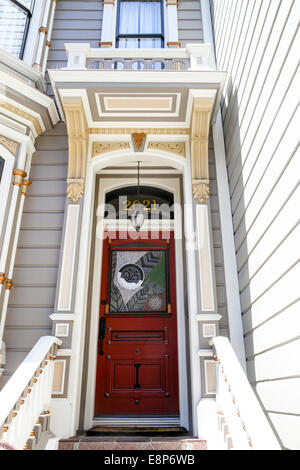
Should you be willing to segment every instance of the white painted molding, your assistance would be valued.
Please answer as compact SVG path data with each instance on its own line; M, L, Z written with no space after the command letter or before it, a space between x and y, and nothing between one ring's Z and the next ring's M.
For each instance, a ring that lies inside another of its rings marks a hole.
M200 351L199 349L198 356L201 357L213 357L213 353L212 349L201 349Z
M89 55L90 49L90 44L86 44L84 43L82 44L65 44L66 52L67 52L68 62L67 69L72 70L72 69L79 70L86 70L86 62Z
M104 3L103 8L102 32L101 37L101 42L105 43L110 43L115 44L115 22L114 20L116 16L115 11L117 8L117 2L112 2L110 3Z
M33 13L30 23L28 34L26 39L26 43L23 60L26 65L30 67L34 64L34 60L36 53L39 37L39 29L42 25L42 21L44 13L45 3L46 0L40 0L35 3Z
M37 86L37 88L44 92L46 91L46 83L43 77L41 72L35 69L28 65L18 58L0 48L0 63L9 68L10 73L16 74L16 78L19 75L24 79L31 82Z
M199 329L196 327L195 320L198 310L198 294L199 288L195 274L197 272L196 255L196 235L193 206L194 202L192 190L191 179L190 156L187 159L183 182L184 186L184 202L185 206L184 219L184 228L186 239L185 249L187 272L187 289L189 314L188 318L189 324L189 338L190 356L191 360L190 364L191 378L191 404L193 433L197 436L198 426L198 417L196 413L197 406L201 398L201 376L199 360Z
M204 365L205 385L205 394L209 396L215 396L216 394L216 362L213 360L209 359L203 361ZM210 373L210 377L209 374L209 366L213 366L213 370ZM213 385L213 389L209 391L209 384ZM213 380L213 384L209 383Z
M182 73L186 76L181 75L182 81L189 84L189 92L186 115L185 121L178 121L171 124L172 128L189 128L192 114L194 98L208 99L216 103L219 101L220 88L214 83L209 84L204 81L205 86L201 89L193 89L194 83L200 84L202 78L198 75L208 72L187 72L187 76L183 70ZM63 112L62 100L67 100L74 99L81 99L85 112L85 117L90 128L99 128L103 127L103 123L98 121L93 120L86 88L61 88L57 89L54 81L53 86L58 103L59 109ZM154 81L157 83L178 83L179 78L178 74L173 75L173 71L156 77L147 75L148 71L138 76L137 75L131 76L131 80L128 80L129 75L136 73L133 71L126 71L123 82L129 82L133 81L141 82L141 78L148 78L144 83L148 83ZM147 121L147 124L140 119L139 121L126 121L126 127L143 128L147 127L160 128L166 128L166 121ZM104 127L109 128L124 127L124 120L118 121L106 122ZM107 73L101 76L93 75L93 81L97 87L101 81L106 83ZM115 77L111 76L109 82L116 83L121 76L122 71L117 71L119 72ZM87 73L91 71L80 71L81 78ZM76 71L76 81L78 82L79 71ZM72 69L68 74L75 73ZM75 80L75 76L68 79ZM53 74L58 78L56 72ZM159 74L159 71L152 72ZM166 76L171 79L166 80ZM213 109L217 109L215 105ZM209 79L213 78L210 75ZM190 81L191 77L194 80ZM94 72L98 72L96 69Z
M53 321L74 321L76 317L75 314L59 313L54 313L49 316L49 318Z
M217 336L217 327L215 323L206 323L202 325L202 334L203 338L211 338Z
M66 359L58 359L56 358L54 365L53 381L52 388L52 394L56 396L63 395L65 386L65 379L67 363ZM56 378L56 374L58 375L60 383L60 389L58 390L54 390L54 383ZM58 371L57 366L62 363L62 369Z
M215 321L217 322L221 320L222 318L223 317L219 314L217 314L213 313L213 314L206 313L204 314L197 314L196 316L196 320L200 322L209 321Z
M77 204L71 204L67 206L67 215L65 225L65 231L63 247L62 267L59 288L58 302L57 309L60 311L70 311L72 304L73 282L75 273L74 273L76 257L77 237L79 226L79 220L80 206Z
M205 204L196 204L196 219L197 233L198 253L198 257L200 280L200 296L201 310L206 312L209 311L214 312L216 307L215 291L213 270L211 241L210 230L210 221L208 211L208 206Z
M69 323L62 323L58 322L60 323L56 323L55 328L55 337L60 338L69 336L69 331L70 327Z
M72 354L73 350L71 349L59 349L57 352L57 357L67 357L72 356Z
M181 216L175 214L175 221L172 221L175 239L176 272L177 294L177 323L179 360L180 418L180 425L188 428L188 389L186 371L187 366L186 357L186 347L185 322L183 313L185 309L182 274L184 270L183 265ZM89 365L88 370L87 389L84 426L87 430L93 425L94 411L94 403L96 380L96 368L98 337L98 327L91 328L89 340L90 348L88 362ZM102 256L102 233L105 226L101 226L97 231L95 254L93 262L93 285L92 289L95 294L92 299L91 312L91 325L98 325L99 314L100 291L102 268L101 262ZM92 174L97 173L100 175L99 198L95 203L101 206L105 200L105 194L110 191L119 187L130 185L127 175L123 173L123 178L114 179L115 171L110 170L110 174L111 178L105 178L101 179L102 171L97 171L96 167L91 168L92 165L96 165L96 161L93 160L89 165L88 170L89 194L93 186L89 178ZM168 174L162 179L155 179L149 167L151 177L143 172L143 184L150 186L163 188L173 193L175 205L180 203L180 187L178 178L168 178ZM112 157L108 158L107 162L103 162L103 158L100 157L97 164L105 167L114 166ZM157 165L166 166L166 156L164 156L156 162L152 159L152 165ZM73 341L72 348L78 353L78 343ZM88 275L85 273L85 284L88 283ZM81 329L77 323L75 325L75 331ZM91 225L92 219L91 214L87 222ZM84 307L80 306L79 311L87 310ZM184 164L185 160L181 159L181 169ZM111 224L116 227L116 223L112 219ZM135 178L130 181L135 184L137 183ZM84 283L82 280L78 283L81 287ZM100 220L102 212L97 212ZM197 363L197 353L193 356ZM133 154L135 160L140 157ZM77 272L82 275L80 267ZM127 225L130 221L122 221ZM80 303L83 295L79 295ZM87 224L82 226L87 230ZM76 364L73 368L77 371ZM121 162L124 161L124 153ZM175 162L178 158L174 156ZM73 367L73 360L70 366ZM78 322L82 319L78 317ZM85 259L81 261L89 261Z
M210 0L200 0L201 10L202 23L203 31L203 35L204 43L210 44L212 47L210 58L210 65L214 68L216 68L216 64L214 48L214 40L212 27L212 23L210 7Z
M227 296L228 316L230 340L234 350L241 363L242 367L246 369L245 347L244 344L242 319L236 258L230 198L227 171L222 119L219 111L217 120L213 128L213 135L215 154L217 181L220 212L221 229L223 245L224 268L225 274L225 281Z
M16 77L14 80L12 86L12 79L11 74L3 70L0 70L0 83L5 86L9 88L13 86L14 90L30 99L40 105L46 107L53 124L54 126L59 120L59 118L54 100L48 96L37 89L29 85L20 79ZM8 100L8 97L2 94L0 99L4 99ZM33 112L31 109L26 111L32 114Z
M43 76L45 75L46 71L49 53L49 52L51 45L52 32L53 30L54 22L56 7L57 3L56 0L52 0L52 5L50 14L49 19L49 24L47 29L48 33L47 31L46 45L43 58L42 72Z
M6 222L5 217L9 196L11 187L12 179L12 173L15 163L15 159L14 155L9 152L4 146L0 144L0 153L1 157L5 160L2 177L0 185L0 202L1 200L0 209L0 240L2 239L1 235L6 227Z
M211 68L210 61L211 63L210 57L211 59L212 48L211 44L186 44L186 50L190 58L190 70L207 70Z
M172 4L169 3L165 10L166 11L165 16L165 20L167 20L167 43L172 42L176 43L179 39L178 34L178 16L177 5L176 3Z

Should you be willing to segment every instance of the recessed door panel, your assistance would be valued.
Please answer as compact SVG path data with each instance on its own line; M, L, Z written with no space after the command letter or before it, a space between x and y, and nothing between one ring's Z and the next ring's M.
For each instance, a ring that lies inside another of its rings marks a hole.
M174 240L143 240L139 242L120 238L116 240L105 239L104 246L100 311L100 322L95 411L95 415L116 414L133 415L140 414L179 414L178 397L177 330L176 307L176 292Z

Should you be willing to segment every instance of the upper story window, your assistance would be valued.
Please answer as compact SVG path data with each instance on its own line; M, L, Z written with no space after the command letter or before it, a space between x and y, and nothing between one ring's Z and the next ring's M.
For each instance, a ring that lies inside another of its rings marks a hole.
M160 48L164 47L163 8L163 2L160 0L145 1L125 0L119 0L118 5L117 34L117 47L122 48Z
M23 57L27 34L35 0L0 0L0 47L4 49L7 52L22 59Z

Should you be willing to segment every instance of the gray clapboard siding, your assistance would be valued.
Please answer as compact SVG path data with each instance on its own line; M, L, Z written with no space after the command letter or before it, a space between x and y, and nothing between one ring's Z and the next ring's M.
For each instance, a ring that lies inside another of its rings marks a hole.
M51 46L48 59L47 69L55 69L67 66L67 58L64 43L89 43L94 48L99 48L99 43L101 40L101 36L103 12L103 2L99 0L88 1L82 0L57 0L57 4L51 41ZM51 96L53 93L49 84L48 93Z
M299 427L300 423L299 396L300 358L299 283L300 270L299 229L299 214L300 196L299 179L300 169L298 128L300 115L297 97L299 85L298 48L299 40L298 20L299 6L296 0L274 0L236 1L210 0L214 30L218 68L229 71L222 102L222 110L238 269L249 378L260 398L270 419L274 425L284 448L300 449Z
M179 40L181 43L181 47L186 47L186 43L203 43L202 15L201 14L200 0L191 1L185 0L179 0L178 5L178 30Z
M67 169L67 141L66 128L63 123L59 123L56 127L39 138L36 143L37 152L33 156L30 179L32 183L25 202L13 276L14 287L11 292L8 309L4 339L7 353L7 362L4 374L0 380L0 386L3 386L40 337L51 334L52 325L49 317L53 312L55 297L64 213Z

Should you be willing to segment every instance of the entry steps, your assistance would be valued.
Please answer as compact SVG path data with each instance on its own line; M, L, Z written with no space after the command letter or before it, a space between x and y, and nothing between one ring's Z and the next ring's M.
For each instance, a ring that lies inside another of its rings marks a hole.
M81 437L80 436L67 439L62 439L59 441L58 450L85 450L128 451L133 451L137 450L146 451L163 451L167 450L178 451L194 451L207 450L207 445L206 441L192 438L172 437L112 437Z

